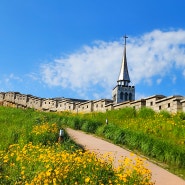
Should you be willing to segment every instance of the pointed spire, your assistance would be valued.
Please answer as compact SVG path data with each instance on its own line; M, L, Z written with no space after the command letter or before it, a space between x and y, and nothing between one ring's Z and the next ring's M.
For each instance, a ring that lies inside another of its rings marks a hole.
M128 86L128 83L130 83L130 79L128 71L127 63L126 52L126 39L129 38L125 35L124 37L125 41L124 51L123 56L121 68L118 80L117 83L118 81L118 85L121 85Z

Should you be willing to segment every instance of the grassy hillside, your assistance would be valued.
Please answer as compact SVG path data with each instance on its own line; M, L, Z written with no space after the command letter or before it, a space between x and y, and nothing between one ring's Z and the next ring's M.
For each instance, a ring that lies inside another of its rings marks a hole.
M23 145L33 140L32 135L30 134L34 125L38 125L44 123L48 123L50 124L58 122L59 124L60 117L54 116L52 114L40 112L37 112L32 109L27 109L25 110L12 108L6 107L0 107L0 139L1 137L0 145L0 149L7 149L7 147L11 144L19 144ZM58 135L58 133L57 132L55 138L53 138L52 142L54 142ZM62 125L58 125L59 128Z
M73 128L78 129L88 132L94 133L100 136L110 140L115 143L123 145L132 150L140 153L163 164L163 166L169 168L172 172L176 173L184 178L185 176L185 113L171 114L167 112L163 111L159 113L154 112L152 109L144 108L137 111L131 108L124 108L126 109L115 110L104 113L99 113L81 114L75 115L71 114L64 116L62 122ZM108 119L108 124L106 124L106 119Z
M31 109L25 109L27 110L4 107L0 107L0 184L46 184L93 184L91 185L100 184L139 184L152 185L150 171L145 168L142 161L136 158L134 162L127 158L120 161L122 165L115 169L112 167L112 158L108 155L96 157L96 155L82 150L74 143L69 138L65 133L64 141L60 143L57 142L59 130L69 124L70 126L75 125L75 128L81 128L84 130L94 132L100 128L104 123L97 121L96 122L87 115L87 118L79 115L74 115L66 112L61 114L38 112Z

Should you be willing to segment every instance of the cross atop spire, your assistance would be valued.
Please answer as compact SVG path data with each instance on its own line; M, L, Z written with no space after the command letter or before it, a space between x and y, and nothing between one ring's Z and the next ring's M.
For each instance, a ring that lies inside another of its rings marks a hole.
M126 40L128 37L127 38L126 33L123 37L125 40L125 47L126 45Z

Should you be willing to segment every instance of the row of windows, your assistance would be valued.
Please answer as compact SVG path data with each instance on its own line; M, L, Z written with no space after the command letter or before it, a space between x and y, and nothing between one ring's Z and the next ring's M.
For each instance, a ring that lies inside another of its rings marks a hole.
M96 104L96 108L98 108L98 104ZM101 104L101 108L103 108L103 104ZM85 107L88 108L88 105ZM84 107L81 108L84 109Z
M150 102L150 106L153 106L153 102ZM168 109L170 107L170 103L168 103ZM161 108L161 106L159 106L159 111Z
M64 103L64 106L66 106L66 103ZM62 107L62 104L60 104L60 107Z
M59 106L60 107L62 107L61 103ZM72 106L69 106L69 110L71 107ZM66 105L65 108L66 110Z
M51 103L52 102L48 102L48 104L51 104ZM53 106L55 104L53 103L52 103ZM47 102L44 103L47 104Z
M129 93L129 95L126 91L126 93L121 92L120 95L120 99L123 100L124 98L125 101L130 100L132 100L132 93Z
M84 107L83 105L82 109L86 108ZM88 105L85 107L88 108Z
M17 100L25 100L25 98L17 98Z
M29 102L29 104L33 104L32 103L34 104L38 104L38 102L32 101L34 102Z
M13 95L8 95L6 94L5 96L13 97Z
M96 108L98 108L98 104L96 104ZM103 104L101 104L101 108L103 108Z
M168 108L170 108L170 103L168 103ZM159 110L161 110L161 108L163 107L159 106Z

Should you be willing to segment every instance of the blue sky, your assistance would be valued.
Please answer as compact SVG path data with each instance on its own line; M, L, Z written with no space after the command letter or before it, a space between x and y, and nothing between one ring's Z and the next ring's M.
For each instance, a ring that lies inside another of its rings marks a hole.
M89 99L111 98L112 89L117 84L117 80L121 64L123 51L123 35L127 34L129 38L127 40L127 59L130 76L132 82L131 85L136 85L136 99L157 94L162 94L167 96L179 94L185 96L185 0L155 0L151 1L145 0L115 0L51 0L0 0L0 91L4 92L11 91L16 91L26 94L31 94L36 96L49 98L58 97Z

